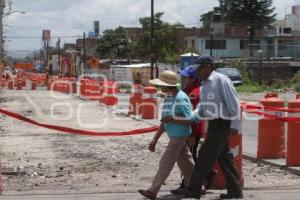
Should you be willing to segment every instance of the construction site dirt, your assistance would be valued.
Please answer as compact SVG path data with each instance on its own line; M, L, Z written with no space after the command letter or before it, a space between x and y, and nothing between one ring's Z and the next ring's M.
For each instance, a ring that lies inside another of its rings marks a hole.
M158 168L159 160L168 141L166 134L160 139L155 153L149 152L148 145L153 136L153 132L134 136L118 136L100 137L69 134L42 128L6 116L0 115L0 135L1 159L3 170L3 186L5 191L28 191L55 190L113 192L135 191L140 188L148 188ZM85 101L73 96L58 94L54 96L48 91L20 91L13 90L5 92L1 99L1 108L15 112L43 123L81 129L101 131L123 131L141 128L150 127L145 122L135 120L122 114L122 108L116 111L112 108L105 107L97 101ZM300 187L300 177L277 168L244 160L243 170L244 178L244 187L249 189L285 187L289 188ZM177 187L182 178L176 165L162 189L169 189Z

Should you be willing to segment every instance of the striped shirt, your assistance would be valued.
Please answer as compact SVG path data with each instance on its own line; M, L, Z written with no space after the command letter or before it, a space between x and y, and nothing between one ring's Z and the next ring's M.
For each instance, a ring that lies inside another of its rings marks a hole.
M202 81L201 87L201 101L196 109L193 114L193 120L211 120L221 118L225 120L231 120L231 129L241 130L241 125L240 121L241 115L239 99L237 98L237 94L232 82L227 76L214 71L213 71L206 80Z

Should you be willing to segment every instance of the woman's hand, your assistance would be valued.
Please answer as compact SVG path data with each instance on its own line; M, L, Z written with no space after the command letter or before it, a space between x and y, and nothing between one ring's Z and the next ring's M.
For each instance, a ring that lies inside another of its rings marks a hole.
M189 138L188 136L187 143L189 147L193 147L195 144L195 138L191 136Z
M149 147L149 149L151 152L155 152L155 147L157 143L157 141L158 140L154 139L150 142Z

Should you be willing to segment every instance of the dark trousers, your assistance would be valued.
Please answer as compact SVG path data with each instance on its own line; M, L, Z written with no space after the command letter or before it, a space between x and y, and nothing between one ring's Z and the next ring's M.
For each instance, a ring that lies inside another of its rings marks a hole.
M209 121L208 132L207 138L202 146L199 150L197 159L193 170L192 177L189 185L188 190L202 194L201 193L201 189L204 182L212 170L217 160L223 173L226 181L226 187L229 194L242 194L240 179L234 162L232 153L230 152L229 143L230 125L231 121L220 119L218 119Z

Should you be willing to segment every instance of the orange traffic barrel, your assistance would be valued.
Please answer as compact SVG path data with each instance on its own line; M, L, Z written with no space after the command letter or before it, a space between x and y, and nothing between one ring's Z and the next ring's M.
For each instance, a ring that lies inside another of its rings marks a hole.
M91 100L99 100L100 98L100 85L98 81L96 80L90 80L89 85L89 92L88 99Z
M154 87L145 87L143 93L142 98L142 102L140 106L141 107L141 111L142 119L157 119L158 117L158 110L157 93L157 89Z
M8 88L9 90L13 90L14 88L14 83L12 79L11 78L8 82Z
M86 83L87 79L81 79L80 82L80 92L79 96L82 98L86 96Z
M25 87L26 87L26 79L22 79L22 86Z
M242 184L243 186L243 175L242 171L243 165L242 146L242 134L239 134L235 135L230 135L229 138L229 142L230 150L234 158L234 161ZM216 189L226 189L226 181L224 176L221 170L219 163L217 162L214 167L214 168L217 173L215 177L211 186L211 188Z
M37 81L34 79L32 79L31 84L31 90L36 90L37 85Z
M17 79L17 90L22 90L23 84L23 83L22 79Z
M105 81L99 81L99 89L100 93L99 102L102 103L103 98L104 84Z
M140 115L141 113L140 105L142 101L142 93L143 87L139 84L135 84L133 85L132 85L130 98L129 99L129 108L128 115Z
M269 119L264 117L258 121L258 141L257 154L257 158L262 159L277 159L285 157L285 131L284 122L277 120L273 119ZM284 100L280 99L276 93L267 94L260 102L264 107L273 107L284 108ZM285 113L282 112L271 110L264 109L265 113L273 115L281 116Z
M110 81L105 81L103 84L103 91L102 98L101 102L108 106L113 106L117 104L118 104L118 97L116 95L118 92L118 88L116 84L114 82Z
M299 120L294 122L288 122L287 142L286 162L287 167L288 166L300 166L300 144L299 146L300 136L299 132L300 128L300 124ZM298 94L297 96L296 94L296 99L288 102L288 108L293 109L300 109L300 94ZM298 113L289 113L289 117L300 117L300 112L296 112Z
M241 184L243 185L244 184L243 171L243 158L242 151L243 153L242 139L242 135L241 130L239 130L239 134L234 135L230 135L228 141L229 139L229 144L230 150L233 156L236 168L238 172ZM220 166L218 162L217 162L214 167L214 168L217 173L215 177L211 186L211 188L216 189L226 189L226 181L224 176L220 168ZM207 137L207 133L206 132L204 136ZM241 113L241 120L242 118L242 112ZM208 124L206 123L205 123L206 125ZM207 128L204 129L207 130ZM241 109L242 110L242 106Z

